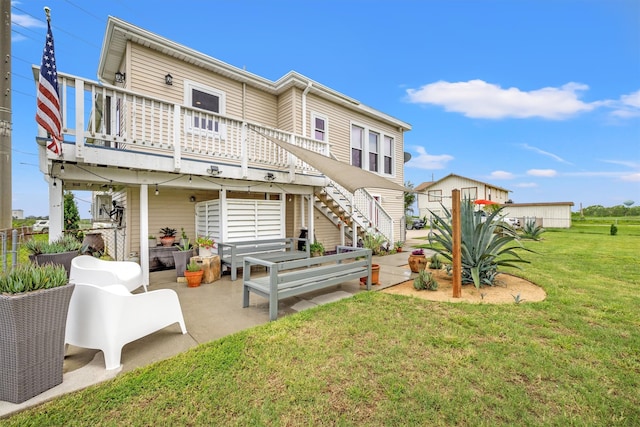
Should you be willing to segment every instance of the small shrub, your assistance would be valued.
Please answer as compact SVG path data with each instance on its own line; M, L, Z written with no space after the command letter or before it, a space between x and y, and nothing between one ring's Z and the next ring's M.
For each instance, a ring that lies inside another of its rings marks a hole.
M10 293L10 294L34 291L42 289L48 289L66 285L68 281L66 270L63 266L50 264L41 265L37 265L30 263L18 264L15 269L7 273L0 275L0 293Z
M616 235L618 230L616 225L614 224L612 224L610 228L610 235L614 236Z
M196 272L201 270L202 268L200 264L194 261L191 261L186 267L187 271L192 272Z
M523 238L535 240L540 240L540 236L545 230L540 226L536 225L535 219L530 219L526 221L522 231L521 237Z
M438 257L436 253L434 253L430 259L429 266L430 269L434 269L438 270L442 268L442 264L443 264Z
M40 240L32 239L25 242L24 247L30 255L51 254L73 251L79 251L83 244L71 235L65 235L50 243L45 240Z
M430 272L428 272L425 270L420 270L417 277L414 280L413 285L416 290L430 290L434 291L438 289L438 284L437 282Z

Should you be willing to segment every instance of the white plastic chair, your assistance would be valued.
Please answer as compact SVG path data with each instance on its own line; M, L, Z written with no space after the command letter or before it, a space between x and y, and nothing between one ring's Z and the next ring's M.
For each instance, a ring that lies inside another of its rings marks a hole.
M67 319L65 343L84 348L97 349L103 351L107 371L120 367L121 352L124 345L178 322L183 334L187 332L177 293L169 289L156 290L138 294L132 294L122 285L98 286L91 284L76 283L70 302Z
M110 261L104 260L88 255L81 255L72 259L69 279L71 283L87 283L102 286L118 284L125 286L128 291L133 291L142 285L147 292L147 287L143 282L143 277L141 265L131 261Z

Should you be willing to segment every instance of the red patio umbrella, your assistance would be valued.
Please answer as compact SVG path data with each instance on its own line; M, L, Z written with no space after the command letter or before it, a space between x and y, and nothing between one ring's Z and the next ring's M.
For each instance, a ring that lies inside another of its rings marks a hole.
M497 202L489 200L483 199L478 199L474 201L474 204L479 205L487 205L498 204Z

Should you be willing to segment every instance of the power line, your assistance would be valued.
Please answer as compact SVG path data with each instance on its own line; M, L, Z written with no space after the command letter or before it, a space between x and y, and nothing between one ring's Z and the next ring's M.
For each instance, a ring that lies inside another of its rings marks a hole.
M74 34L67 31L63 28L56 25L51 26L56 29L56 32L61 32L66 34L72 37L85 43L90 46L95 48L100 49L100 47ZM22 9L12 4L12 8L29 16L33 18L39 22L44 23L41 19Z
M68 3L73 6L82 11L88 15L93 17L99 21L104 23L104 20L101 18L93 14L81 7L68 0L64 0Z

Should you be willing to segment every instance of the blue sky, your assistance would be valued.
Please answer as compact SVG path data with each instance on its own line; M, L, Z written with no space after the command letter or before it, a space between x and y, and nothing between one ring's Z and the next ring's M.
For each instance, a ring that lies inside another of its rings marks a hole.
M13 209L23 209L26 215L48 215L48 189L37 167L35 89L30 66L39 63L46 32L44 6L50 6L58 70L94 80L108 14L273 81L293 70L412 125L405 138L405 148L413 157L405 166L405 180L415 185L454 173L510 189L513 202L574 202L574 210L596 204L611 206L631 200L640 205L640 2L636 0L506 0L358 1L354 0L192 1L135 1L25 0L12 2ZM88 216L89 204L81 195L78 200L82 217Z

